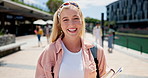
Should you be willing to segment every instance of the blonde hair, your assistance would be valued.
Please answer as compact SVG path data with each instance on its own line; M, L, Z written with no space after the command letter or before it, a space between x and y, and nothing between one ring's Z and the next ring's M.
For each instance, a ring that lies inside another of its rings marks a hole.
M64 33L62 31L60 22L59 13L59 11L61 13L63 9L67 9L68 7L68 9L73 5L69 5L69 6L64 7L58 9L55 13L53 19L53 24L52 31L50 37L50 42L55 42L60 36L64 37ZM79 7L78 9L82 22L82 32L81 30L80 35L83 39L84 36L85 30L85 21L81 10L80 9ZM58 10L60 9L60 11ZM67 3L67 2L66 1L66 3ZM64 4L64 3L63 2L63 4ZM61 4L61 6L62 6L62 5ZM73 6L73 7L74 7L75 6Z

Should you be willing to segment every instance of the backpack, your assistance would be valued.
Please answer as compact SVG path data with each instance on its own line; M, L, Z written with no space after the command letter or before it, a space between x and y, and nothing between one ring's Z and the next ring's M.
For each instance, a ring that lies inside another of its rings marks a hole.
M96 67L97 71L96 69L97 75L97 77L95 78L100 78L99 73L99 69L98 71L99 67L98 69L98 63L99 63L97 59L97 50L98 48L96 44L95 45L95 46L91 48L90 49L92 54L94 58L94 60L96 64Z

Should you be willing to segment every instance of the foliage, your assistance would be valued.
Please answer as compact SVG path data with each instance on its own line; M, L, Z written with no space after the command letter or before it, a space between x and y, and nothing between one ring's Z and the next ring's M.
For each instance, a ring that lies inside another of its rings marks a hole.
M56 11L60 6L60 5L64 3L63 0L49 0L46 4L48 8L49 8L51 13L55 13Z
M116 22L114 21L105 21L104 24L104 26L107 26L111 25L115 26L116 24Z
M110 21L110 25L115 25L117 23L114 21Z
M48 12L36 7L31 5L29 5L19 1L20 0L11 0L13 1L23 5L31 7L35 9L37 9L41 11L43 11L47 13L48 13Z
M100 20L88 17L86 17L85 20L86 23L94 23L95 25L96 22L100 22Z
M1 29L0 31L0 35L4 35L4 29Z
M110 23L107 21L105 21L104 24L104 26L108 26Z
M93 25L94 27L96 23L99 22L100 22L100 20L88 17L87 18L86 16L85 21L87 23L86 26L87 24L86 29L87 32L92 32L93 28Z

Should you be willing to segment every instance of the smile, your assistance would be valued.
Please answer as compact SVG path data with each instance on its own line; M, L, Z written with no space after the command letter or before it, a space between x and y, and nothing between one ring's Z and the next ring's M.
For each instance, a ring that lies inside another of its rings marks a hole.
M66 30L70 31L68 32L76 32L77 30L77 28L71 28Z

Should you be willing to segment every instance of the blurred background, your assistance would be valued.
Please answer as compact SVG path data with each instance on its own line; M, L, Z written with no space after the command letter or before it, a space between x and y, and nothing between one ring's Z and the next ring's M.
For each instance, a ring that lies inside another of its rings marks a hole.
M87 32L86 38L89 40L93 40L92 32L97 22L100 22L103 34L104 48L106 52L106 56L110 67L116 69L121 66L126 67L125 70L126 72L122 74L119 78L148 78L148 72L147 74L148 64L148 27L148 0L73 0L79 4L85 18L86 26L86 34ZM37 47L37 41L34 30L36 29L36 26L41 26L44 32L45 26L50 25L50 28L52 28L53 20L53 15L54 13L62 3L68 1L73 1L71 0L0 0L0 78L6 78L10 77L15 78L30 78L34 77L35 68L37 60L43 48L47 45L45 35L43 36L42 41L43 44L42 47ZM111 56L107 51L107 39L108 41L107 34L110 25L112 25L115 32L115 36L113 44L114 44L114 51ZM17 75L24 72L28 72L27 74L28 76L22 74ZM124 65L129 63L131 66ZM14 69L19 67L21 70ZM15 72L18 74L11 74ZM122 64L121 61L125 61ZM134 65L131 65L132 61ZM30 74L28 70L31 70ZM136 70L139 66L140 68ZM91 37L92 39L87 38ZM21 53L18 51L22 51Z

